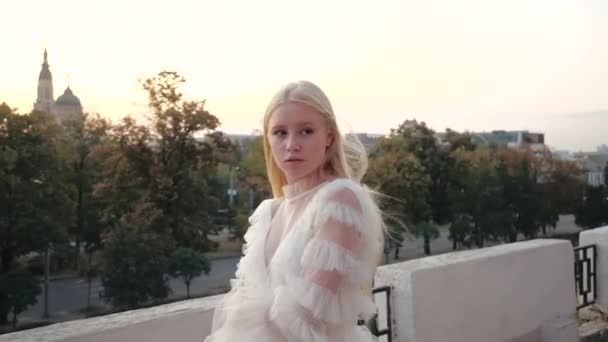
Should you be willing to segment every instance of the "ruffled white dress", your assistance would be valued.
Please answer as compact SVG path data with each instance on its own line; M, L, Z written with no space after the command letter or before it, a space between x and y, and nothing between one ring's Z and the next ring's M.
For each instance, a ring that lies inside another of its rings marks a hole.
M371 296L372 279L382 250L381 218L365 188L349 179L339 178L319 184L297 183L283 187L285 197L263 201L249 219L251 226L245 236L244 255L239 263L235 279L231 280L231 289L215 310L211 334L204 342L264 342L367 342L376 340L366 327L357 325L358 319L368 319L377 311Z

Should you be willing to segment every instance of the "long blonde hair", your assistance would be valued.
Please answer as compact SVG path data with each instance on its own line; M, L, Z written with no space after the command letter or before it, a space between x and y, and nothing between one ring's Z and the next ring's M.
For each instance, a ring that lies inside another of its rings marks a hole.
M267 173L274 197L283 197L282 187L287 184L286 177L280 169L273 158L268 138L269 123L271 114L281 105L288 102L295 102L310 106L322 115L326 121L328 130L333 137L333 141L326 152L327 158L322 170L333 176L347 178L360 182L367 169L368 163L366 150L357 137L353 134L342 136L339 130L332 106L326 94L316 85L308 81L301 80L284 85L272 98L266 110L263 122L263 144Z
M328 131L334 138L326 153L326 161L320 170L332 176L348 178L360 184L368 166L367 151L355 134L342 135L338 127L336 117L328 97L318 86L308 81L302 80L284 85L272 98L267 107L263 121L263 146L268 178L275 198L283 197L282 187L287 184L286 177L274 160L268 137L270 116L283 103L294 102L310 106L322 115L326 120ZM379 228L376 232L380 249L375 261L376 265L380 265L384 236L388 229L383 219L383 214L378 205L378 199L383 195L362 184L373 204L371 211L373 225ZM369 287L367 292L372 293L369 284L365 287Z

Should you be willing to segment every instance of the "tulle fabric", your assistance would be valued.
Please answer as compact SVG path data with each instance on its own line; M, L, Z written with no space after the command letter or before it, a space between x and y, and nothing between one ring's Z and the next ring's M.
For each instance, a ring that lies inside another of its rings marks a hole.
M376 263L382 248L379 219L374 211L369 198L360 185L348 180L338 179L320 187L303 199L304 205L298 219L283 237L269 264L265 257L265 243L271 224L273 206L277 205L276 199L263 202L250 218L251 226L245 236L244 256L239 263L236 278L232 282L232 289L218 306L214 315L213 332L205 341L210 342L243 341L300 342L368 342L376 340L364 326L357 326L357 319L367 319L375 313L376 309L369 292Z

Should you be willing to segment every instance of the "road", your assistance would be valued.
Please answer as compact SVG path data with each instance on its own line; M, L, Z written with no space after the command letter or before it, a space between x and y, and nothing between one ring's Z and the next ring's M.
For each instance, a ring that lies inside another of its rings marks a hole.
M86 308L87 298L87 283L85 279L72 277L64 279L54 280L49 283L49 311L52 317L64 317L77 316L77 311L82 308ZM227 288L229 284L229 280L234 277L238 260L238 257L218 259L211 261L211 270L209 275L204 275L194 279L191 284L190 293L194 296L208 293L219 288ZM38 303L19 316L19 320L37 320L42 317L44 301L42 293L38 298ZM93 279L91 290L91 304L97 306L102 306L106 305L99 299L99 293L102 289L101 283L99 279ZM183 282L179 279L171 279L170 286L173 292L170 298L181 297L186 296L186 288Z
M69 278L61 280L50 281L50 295L49 308L51 315L55 318L62 317L66 319L78 317L77 310L86 307L87 291L87 285L86 280L79 278ZM212 268L209 275L204 275L193 280L191 286L191 296L206 294L215 289L216 291L221 288L228 289L229 279L234 278L238 257L211 260ZM389 263L407 260L424 256L424 245L421 238L410 240L406 240L404 245L400 250L400 260L389 259ZM433 255L444 253L452 251L452 242L448 239L449 233L446 227L441 227L439 238L431 242L431 250ZM563 234L577 232L581 229L574 224L574 218L571 214L560 218L555 233ZM41 294L36 305L20 315L18 319L37 320L42 317L43 309L43 298ZM173 291L171 298L186 296L186 289L184 283L178 279L174 279L169 283ZM100 306L106 305L99 298L99 293L102 288L99 280L95 279L92 285L92 292L91 299L93 305Z

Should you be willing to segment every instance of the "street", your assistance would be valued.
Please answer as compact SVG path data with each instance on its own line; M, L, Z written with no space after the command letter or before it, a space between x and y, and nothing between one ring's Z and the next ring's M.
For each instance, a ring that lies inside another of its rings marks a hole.
M50 281L49 286L49 311L52 316L60 316L65 317L78 316L77 310L86 308L87 298L87 284L86 279L73 277L64 279ZM190 292L192 296L204 294L214 289L228 287L229 281L234 275L239 257L217 259L211 261L211 270L209 275L204 275L194 279L191 284ZM43 313L44 299L43 294L41 294L36 305L30 308L19 316L19 320L37 320L41 318ZM172 291L170 298L181 297L186 296L186 288L184 282L179 279L171 279L170 284ZM95 306L101 306L106 305L99 299L99 293L102 289L100 280L96 278L92 283L91 292L91 304Z

